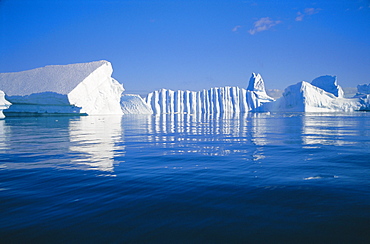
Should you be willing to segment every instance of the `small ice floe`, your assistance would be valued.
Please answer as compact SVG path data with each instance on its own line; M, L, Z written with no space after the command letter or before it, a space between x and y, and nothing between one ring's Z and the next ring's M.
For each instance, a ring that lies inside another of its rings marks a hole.
M333 178L338 178L338 176L334 175L316 175L318 176L307 177L303 179L306 180L314 180L318 179Z

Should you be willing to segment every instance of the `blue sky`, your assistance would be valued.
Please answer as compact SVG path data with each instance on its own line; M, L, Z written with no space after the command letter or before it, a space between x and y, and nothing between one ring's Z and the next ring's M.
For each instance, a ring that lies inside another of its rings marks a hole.
M247 87L251 72L260 72L268 89L283 89L302 80L310 81L321 75L337 75L339 84L344 87L354 87L358 84L370 83L370 0L283 1L199 0L146 1L142 0L69 0L0 0L0 72L16 72L54 64L65 64L103 60L112 62L114 70L113 77L123 84L128 93L143 93L161 88L197 90L225 85Z

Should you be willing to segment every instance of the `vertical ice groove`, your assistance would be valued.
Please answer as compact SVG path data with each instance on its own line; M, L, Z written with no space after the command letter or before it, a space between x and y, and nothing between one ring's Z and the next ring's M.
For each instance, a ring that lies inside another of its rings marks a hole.
M199 91L197 92L196 93L196 113L199 114L201 113L201 108L202 104L201 97L201 92Z
M238 113L240 112L238 91L240 89L237 87L230 87L230 91L231 103L233 107L233 111L234 113Z
M169 90L168 94L169 102L169 109L170 113L174 113L174 91L170 90Z
M161 110L161 113L165 113L163 114L167 113L166 108L166 91L168 90L164 89L161 89L160 91L159 98L159 102Z
M214 110L213 99L213 95L214 91L212 87L209 91L208 89L208 93L209 107L209 113L212 114L213 114Z
M175 113L179 113L179 91L175 91L174 96L174 111Z
M179 104L179 113L182 113L180 114L184 113L184 91L179 90L179 98L178 96L179 100L178 102Z
M245 113L249 111L249 109L247 103L246 89L242 88L240 91L241 97L240 95L241 112L244 112Z
M210 105L209 96L208 90L204 90L205 104L204 109L205 107L205 113L209 114L210 113L209 109Z
M196 114L197 108L197 95L196 95L197 93L193 91L192 90L190 94L191 96L191 114Z

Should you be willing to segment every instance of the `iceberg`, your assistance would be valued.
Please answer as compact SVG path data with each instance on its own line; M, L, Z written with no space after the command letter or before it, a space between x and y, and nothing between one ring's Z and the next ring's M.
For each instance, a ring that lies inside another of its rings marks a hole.
M113 70L111 63L107 61L103 60L94 62L64 65L52 65L26 71L0 74L0 87L6 94L6 99L13 104L3 111L6 116L31 115L71 115L123 114L120 104L121 95L124 90L123 85L111 77Z
M5 117L3 113L4 108L5 109L8 109L11 104L10 102L5 99L5 94L4 92L0 90L0 119L4 118Z
M162 89L149 93L145 99L145 103L150 106L154 114L179 113L189 114L206 113L210 114L225 113L242 113L256 110L265 103L274 101L275 100L266 94L263 80L260 74L253 73L251 79L250 77L248 88L231 87L229 86L212 88L208 90L196 91L198 92L186 90L186 91L181 90L175 91L167 89Z
M360 100L356 98L343 98L343 96L338 97L332 93L331 93L312 84L305 81L290 86L285 89L282 97L273 102L261 106L260 111L279 112L347 112L360 110L366 107L366 100L362 104Z

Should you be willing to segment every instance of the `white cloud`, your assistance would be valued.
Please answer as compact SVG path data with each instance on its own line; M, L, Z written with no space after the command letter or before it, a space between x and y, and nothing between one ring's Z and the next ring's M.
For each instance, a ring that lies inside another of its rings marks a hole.
M322 9L316 8L317 9L313 8L307 8L304 10L305 14L310 15L312 15L317 13Z
M235 26L232 30L234 32L239 31L237 30L243 26L240 25Z
M305 10L304 8L304 13L300 12L297 13L297 18L296 16L295 21L302 21L305 16L307 16L312 15L317 13L322 9L316 8L306 8Z
M295 21L302 21L304 17L304 13L303 15L300 11L299 13L298 11L297 16L295 19Z
M252 35L256 34L258 32L265 31L276 25L281 23L283 21L275 21L273 20L269 17L265 17L258 20L254 23L254 26L252 30L251 28L248 32Z

